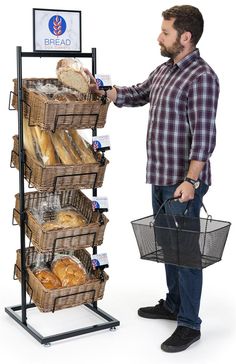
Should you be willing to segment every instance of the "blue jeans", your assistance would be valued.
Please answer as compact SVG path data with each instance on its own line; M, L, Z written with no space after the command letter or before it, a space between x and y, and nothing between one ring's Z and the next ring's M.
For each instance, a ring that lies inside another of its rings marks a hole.
M166 275L166 279L168 290L165 303L166 307L172 312L177 313L177 319L178 325L185 326L193 329L200 330L201 320L199 316L199 312L202 286L202 269L182 267L170 264L165 264ZM199 217L200 213L202 199L208 189L207 185L201 182L200 186L195 192L195 199L187 203L181 203L178 201L171 202L171 211L175 214L183 214L188 204L188 208L186 216L193 217ZM156 214L161 204L167 199L172 197L178 185L179 184L167 186L160 186L152 185L152 202L154 215ZM168 206L166 206L164 212L168 213Z

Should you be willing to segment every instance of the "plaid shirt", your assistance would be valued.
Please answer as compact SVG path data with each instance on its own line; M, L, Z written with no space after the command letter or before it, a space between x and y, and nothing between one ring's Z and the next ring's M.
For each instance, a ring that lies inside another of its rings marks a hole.
M190 161L194 160L206 162L199 178L207 184L211 185L211 175L209 159L215 147L216 134L215 121L219 91L219 84L217 76L207 63L201 57L197 49L174 65L171 59L155 69L144 82L132 87L117 87L117 99L115 103L117 107L128 106L133 107L142 106L150 102L149 121L147 135L147 183L158 185L172 185L182 181L187 174Z

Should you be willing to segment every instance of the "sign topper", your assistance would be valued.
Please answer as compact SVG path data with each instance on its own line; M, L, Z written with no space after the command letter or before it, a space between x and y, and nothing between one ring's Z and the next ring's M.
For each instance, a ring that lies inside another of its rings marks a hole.
M43 9L33 8L33 51L75 51L82 52L81 41L81 11L65 10Z

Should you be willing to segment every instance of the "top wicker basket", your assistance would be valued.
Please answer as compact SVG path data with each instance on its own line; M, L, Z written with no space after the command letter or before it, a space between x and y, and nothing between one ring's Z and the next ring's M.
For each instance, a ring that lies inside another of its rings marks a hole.
M29 120L29 126L39 126L41 129L54 131L56 128L63 129L74 128L78 129L95 128L100 128L104 127L110 100L106 98L106 103L102 102L101 98L93 94L88 94L83 101L58 101L50 99L47 95L37 91L36 88L37 83L41 83L42 85L51 84L57 86L59 90L63 87L62 83L56 78L27 78L23 80L23 108L24 114ZM17 110L17 79L14 79L14 90L12 100L12 106Z

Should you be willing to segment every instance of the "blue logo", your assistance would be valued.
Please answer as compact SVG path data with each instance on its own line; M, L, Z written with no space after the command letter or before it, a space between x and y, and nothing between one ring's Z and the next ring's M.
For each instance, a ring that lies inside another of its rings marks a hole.
M92 208L95 212L95 210L100 208L100 206L98 202L97 201L93 201L92 204Z
M103 81L101 79L97 78L96 81L98 87L103 87L104 85Z
M54 15L49 21L48 26L51 33L56 36L61 36L66 30L66 22L63 17L58 15Z

